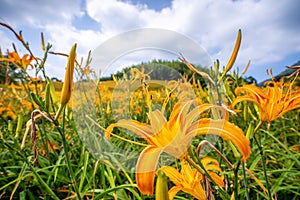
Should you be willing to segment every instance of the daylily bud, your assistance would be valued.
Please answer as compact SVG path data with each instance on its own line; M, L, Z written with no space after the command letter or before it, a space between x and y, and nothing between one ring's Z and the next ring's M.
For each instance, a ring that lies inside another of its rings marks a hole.
M43 51L45 51L45 47L44 36L42 32L41 35L41 46Z
M22 128L23 118L22 114L19 114L18 116L18 120L17 125L15 138L18 138Z
M232 67L236 59L239 49L241 42L241 30L238 31L238 37L237 35L235 46L232 53L230 58L227 64L224 72L222 73L225 74L232 68Z
M156 200L169 200L168 191L168 185L167 178L164 173L163 171L159 170L158 172L158 176L156 186Z
M247 64L241 73L241 75L244 75L246 72L249 66L251 61L249 60Z
M60 98L60 102L62 106L66 105L70 99L71 95L73 78L74 67L75 63L76 53L76 43L75 43L72 48L69 55L66 72L64 81L62 89L61 97Z
M50 79L47 77L46 82L47 82L45 92L45 107L46 111L49 111L50 105L50 97L51 99L50 92L50 84L48 80Z

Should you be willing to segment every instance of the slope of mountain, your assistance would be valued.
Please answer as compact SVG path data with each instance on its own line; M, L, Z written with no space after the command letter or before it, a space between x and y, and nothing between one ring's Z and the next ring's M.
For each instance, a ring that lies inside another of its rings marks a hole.
M279 81L282 77L291 75L293 73L297 70L295 69L290 69L288 68L286 69L277 75L275 76L274 77L276 81ZM268 79L263 81L259 83L258 82L258 86L262 86L266 81L270 81L272 79ZM299 61L292 65L293 66L295 66L300 65L300 59Z

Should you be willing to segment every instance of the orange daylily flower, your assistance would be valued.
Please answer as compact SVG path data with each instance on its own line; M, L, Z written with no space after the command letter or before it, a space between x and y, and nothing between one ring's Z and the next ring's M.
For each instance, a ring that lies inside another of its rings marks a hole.
M145 81L146 80L150 80L151 78L149 74L145 74L145 70L143 66L140 71L138 68L131 68L130 71L131 75L134 81L135 80L141 80Z
M25 71L27 68L27 66L31 66L32 70L33 69L33 65L30 63L34 60L39 58L34 58L34 57L28 54L24 54L22 58L20 57L18 53L14 51L15 52L8 52L8 58L4 57L0 58L0 61L4 61L9 62L15 65L15 66L20 68Z
M224 178L224 174L222 173L222 169L220 168L219 163L216 159L209 157L205 157L201 159L201 162L207 171L208 173L216 183L217 184L221 187L224 187L224 181L223 183Z
M51 152L52 151L59 150L59 146L58 148L55 143L51 141L49 142L47 142L48 151ZM38 150L41 154L41 155L45 156L46 155L46 151L44 147L40 148Z
M251 101L256 103L259 109L260 117L261 121L266 122L270 122L283 115L289 111L300 107L300 91L292 91L292 83L285 83L282 81L279 82L271 81L266 83L266 87L265 90L254 85L246 85L238 88L234 91L238 97L234 100L231 106L234 107L238 103L242 101ZM242 97L242 92L247 94Z
M120 120L116 123L109 126L106 132L106 136L109 140L112 131L114 127L119 127L127 129L135 133L144 139L149 144L141 153L137 162L136 169L136 179L138 187L143 194L153 194L154 177L157 164L161 153L165 152L177 158L182 158L186 155L187 149L192 139L197 135L213 134L218 135L233 142L239 149L243 156L242 161L246 161L250 154L249 140L244 135L242 130L233 124L225 120L215 120L207 118L199 119L201 113L212 108L224 109L210 104L196 105L194 109L189 112L190 108L197 101L190 101L183 103L178 103L175 105L168 122L161 111L156 110L148 112L148 117L150 121L150 125L133 120Z
M204 175L203 175L197 170L191 168L189 164L185 161L181 161L181 169L180 173L177 169L169 166L164 166L159 170L162 170L166 176L168 176L171 181L175 184L169 191L169 199L172 200L176 194L178 192L181 190L185 192L190 194L196 198L200 200L206 200L206 195L204 190L202 186L202 183L204 179ZM220 187L224 187L224 181L223 183L224 176L217 160L209 157L205 157L201 161L206 169L210 175L214 180ZM220 176L214 172L212 170L216 171L222 175Z

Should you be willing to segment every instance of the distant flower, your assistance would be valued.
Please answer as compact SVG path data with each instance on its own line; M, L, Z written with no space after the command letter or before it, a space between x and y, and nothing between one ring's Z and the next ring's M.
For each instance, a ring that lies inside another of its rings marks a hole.
M34 58L34 57L28 54L24 54L21 59L18 53L14 51L15 52L8 52L8 58L4 57L2 57L0 58L0 62L5 61L5 62L9 62L16 66L17 67L25 71L26 71L27 67L27 66L31 66L32 69L33 67L34 66L30 63L34 60L39 58Z
M225 120L213 120L208 118L198 119L201 113L209 109L216 107L210 104L203 104L197 106L189 112L191 107L195 101L190 101L183 103L177 103L174 107L168 122L161 112L157 110L149 112L148 117L151 125L132 120L120 120L116 123L111 125L107 128L106 137L110 139L110 134L115 126L127 129L135 133L144 139L149 144L141 153L137 162L136 171L136 179L138 187L143 194L153 194L154 175L160 154L164 152L178 158L184 158L187 152L187 149L193 137L198 135L213 134L218 135L233 142L243 154L242 161L246 161L250 154L249 140L244 135L242 130L233 124Z
M180 172L176 169L172 167L168 166L163 166L160 170L164 172L165 175L169 177L169 178L175 185L169 191L169 199L172 200L176 194L178 192L181 190L185 192L190 194L196 198L200 200L206 200L206 194L202 186L204 179L204 175L197 170L191 168L189 164L185 161L181 161L181 168ZM224 181L223 183L224 176L221 169L220 169L218 161L212 158L206 157L201 161L206 169L210 175L219 186L222 187L224 186Z
M260 117L261 121L266 122L270 122L283 115L289 111L300 107L300 91L292 91L292 83L285 83L282 81L279 82L271 81L266 83L266 88L260 88L254 85L246 85L238 88L234 91L238 97L233 101L232 106L233 107L238 103L242 101L251 101L257 104L259 109Z
M47 149L49 152L53 152L54 151L59 150L59 146L58 148L55 143L52 141L50 141L46 143L47 145ZM42 147L37 149L41 155L45 156L47 152L45 148L46 147Z
M132 77L133 80L140 80L144 81L149 80L151 79L149 74L145 74L145 70L143 66L140 71L138 68L132 68L130 69L130 73Z

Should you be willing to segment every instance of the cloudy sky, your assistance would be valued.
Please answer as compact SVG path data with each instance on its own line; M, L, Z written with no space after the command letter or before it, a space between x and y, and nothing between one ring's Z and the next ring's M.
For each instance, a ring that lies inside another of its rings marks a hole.
M68 53L73 43L78 43L78 56L86 57L89 50L93 50L113 37L124 32L144 28L153 28L166 29L188 37L206 50L209 56L214 60L219 59L221 64L225 65L230 56L234 44L238 29L242 29L242 43L235 67L242 69L250 59L251 64L246 76L253 76L260 81L267 78L265 70L269 68L273 68L274 75L284 70L286 65L291 65L300 60L300 1L296 0L194 0L121 0L39 0L1 0L0 15L0 21L10 24L17 31L22 30L24 39L29 42L33 51L37 55L42 55L40 44L40 32L44 33L45 40L53 45L52 50L56 52ZM51 55L46 66L49 76L63 78L66 58ZM16 41L12 33L0 26L0 47L4 53L7 49L12 50L11 43L16 43L20 52L26 53Z

